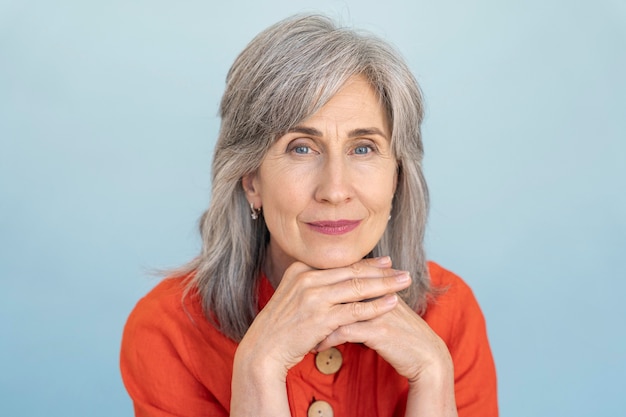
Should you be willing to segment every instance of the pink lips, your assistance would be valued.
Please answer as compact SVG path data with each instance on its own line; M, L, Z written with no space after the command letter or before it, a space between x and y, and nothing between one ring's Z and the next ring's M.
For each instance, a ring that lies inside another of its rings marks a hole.
M361 220L340 220L336 221L319 221L307 223L309 227L318 232L323 234L332 235L341 235L349 232L355 229L360 224Z

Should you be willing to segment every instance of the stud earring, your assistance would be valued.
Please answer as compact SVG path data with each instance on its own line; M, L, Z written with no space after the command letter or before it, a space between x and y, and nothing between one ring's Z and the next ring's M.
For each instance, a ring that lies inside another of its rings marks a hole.
M250 203L251 217L253 220L257 220L261 212L261 208L256 208L254 207L254 203Z

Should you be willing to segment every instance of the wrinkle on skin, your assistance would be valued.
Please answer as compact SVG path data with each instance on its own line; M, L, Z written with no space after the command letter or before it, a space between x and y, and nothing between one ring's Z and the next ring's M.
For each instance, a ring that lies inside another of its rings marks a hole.
M336 268L353 264L368 254L380 239L386 227L397 180L397 163L391 149L389 122L376 94L364 76L354 76L315 114L284 134L272 145L257 171L244 177L242 182L248 199L256 207L263 207L264 218L270 234L267 263L264 271L275 286L279 282L286 268L296 260L318 269ZM358 222L358 226L346 233L326 233L310 225L315 222L341 220Z

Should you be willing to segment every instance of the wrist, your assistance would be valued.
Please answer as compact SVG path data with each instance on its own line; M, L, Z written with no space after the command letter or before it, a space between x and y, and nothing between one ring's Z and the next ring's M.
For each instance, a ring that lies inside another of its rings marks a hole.
M438 336L433 347L428 354L423 354L421 366L409 375L409 384L417 386L426 382L430 385L435 384L444 384L448 382L454 383L454 367L451 355L446 345Z
M234 359L233 368L233 372L238 371L256 380L269 382L275 381L286 384L287 368L273 357L272 353L262 349L258 346L249 346L244 338L237 348Z
M451 360L448 362L435 362L424 368L417 377L409 380L409 389L407 401L407 408L406 417L429 415L433 415L451 417L457 416L454 386L454 372Z
M237 349L233 365L233 372L231 384L231 416L290 416L286 388L286 372L279 372L273 363L260 355L249 354L243 349Z

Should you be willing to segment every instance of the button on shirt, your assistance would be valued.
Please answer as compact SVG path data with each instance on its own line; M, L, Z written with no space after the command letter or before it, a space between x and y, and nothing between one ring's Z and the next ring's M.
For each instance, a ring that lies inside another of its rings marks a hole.
M292 409L292 416L309 416L308 408L314 401L322 400L328 403L331 407L335 416L399 416L404 414L395 414L394 410L404 410L408 388L407 380L398 375L395 370L374 351L361 344L347 343L336 347L342 358L341 368L335 373L327 374L321 373L317 366L317 355L310 353L305 356L304 360L290 370L287 377L287 392L290 403L299 404L296 411ZM380 383L371 383L379 378L383 379ZM302 399L309 399L306 403L302 404Z
M330 349L317 353L315 357L315 363L318 370L322 373L328 375L336 373L341 367L343 361L341 352L335 347L331 347Z
M320 400L316 400L308 407L307 417L333 417L334 414L331 406L328 402Z

